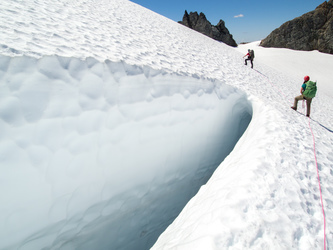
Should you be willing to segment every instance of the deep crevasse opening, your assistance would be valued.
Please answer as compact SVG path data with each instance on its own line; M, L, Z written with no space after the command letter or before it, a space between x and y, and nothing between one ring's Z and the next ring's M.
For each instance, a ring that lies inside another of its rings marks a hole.
M193 76L181 76L149 68L133 66L120 62L99 62L92 58L83 60L53 56L36 59L28 57L2 57L0 62L0 164L2 168L0 220L0 248L15 249L39 249L43 248L80 249L146 249L152 246L158 237L180 212L185 205L207 181L217 167L230 152L247 127L252 117L252 107L245 94L237 89L223 83Z

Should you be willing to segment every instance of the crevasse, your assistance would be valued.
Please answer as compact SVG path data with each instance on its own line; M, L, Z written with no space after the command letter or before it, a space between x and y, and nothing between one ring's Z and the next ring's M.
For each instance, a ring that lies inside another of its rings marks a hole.
M92 58L84 60L54 56L47 56L37 59L24 56L14 57L0 56L0 162L1 170L0 195L1 199L0 214L0 249L148 249L211 175L216 168L231 151L251 120L252 106L244 93L224 83L201 78L171 74L158 70L109 61L100 62Z

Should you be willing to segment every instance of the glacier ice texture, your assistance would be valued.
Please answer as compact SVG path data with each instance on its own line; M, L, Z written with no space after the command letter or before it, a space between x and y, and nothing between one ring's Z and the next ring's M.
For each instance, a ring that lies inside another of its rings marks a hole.
M247 127L252 118L252 106L245 93L222 82L191 76L177 75L150 68L109 61L100 62L92 58L82 59L53 56L45 56L38 59L25 56L12 57L0 56L0 164L1 168L0 195L0 249L146 249L152 246L158 237L180 212L185 205L207 181L217 167L230 152Z

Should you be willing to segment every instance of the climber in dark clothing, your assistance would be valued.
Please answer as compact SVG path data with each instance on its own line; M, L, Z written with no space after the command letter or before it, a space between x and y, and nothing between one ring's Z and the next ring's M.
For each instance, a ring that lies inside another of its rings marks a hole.
M254 53L254 51L249 49L248 48L248 52L244 57L243 55L243 59L245 56L249 56L247 57L249 58L245 59L245 65L247 65L247 61L250 60L251 64L251 68L253 68Z

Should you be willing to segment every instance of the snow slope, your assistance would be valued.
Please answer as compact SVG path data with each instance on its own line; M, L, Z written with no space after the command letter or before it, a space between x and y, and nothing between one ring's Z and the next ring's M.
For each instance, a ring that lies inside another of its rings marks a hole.
M244 66L242 57L248 47L234 49L217 42L126 0L100 1L0 1L0 165L2 170L0 185L0 249L146 249L152 246L159 235L170 223L191 197L195 195L176 219L159 238L152 249L322 249L324 245L324 228L310 126L313 130L326 219L326 244L331 248L333 241L332 220L333 146L331 96L329 91L321 92L321 88L330 90L329 82L320 79L329 79L331 57L318 53L317 57L330 62L319 66L323 70L320 77L313 72L310 77L318 80L318 93L313 102L311 120L289 109L293 98L298 93L304 72L294 64L276 59L274 65L264 60L264 56L256 53L255 70ZM195 196L199 187L204 184L217 166L216 172ZM234 145L251 119L249 126L233 150ZM287 65L290 72L276 65ZM263 49L262 55L269 53Z
M332 55L318 52L320 51L311 51L307 52L288 49L279 49L259 47L260 41L238 46L237 50L246 55L248 49L254 49L256 53L256 62L269 65L282 74L286 75L295 81L298 81L303 78L305 74L312 76L312 80L316 81L320 84L321 94L325 94L332 98L333 94L333 90L332 75L328 70L333 67Z

